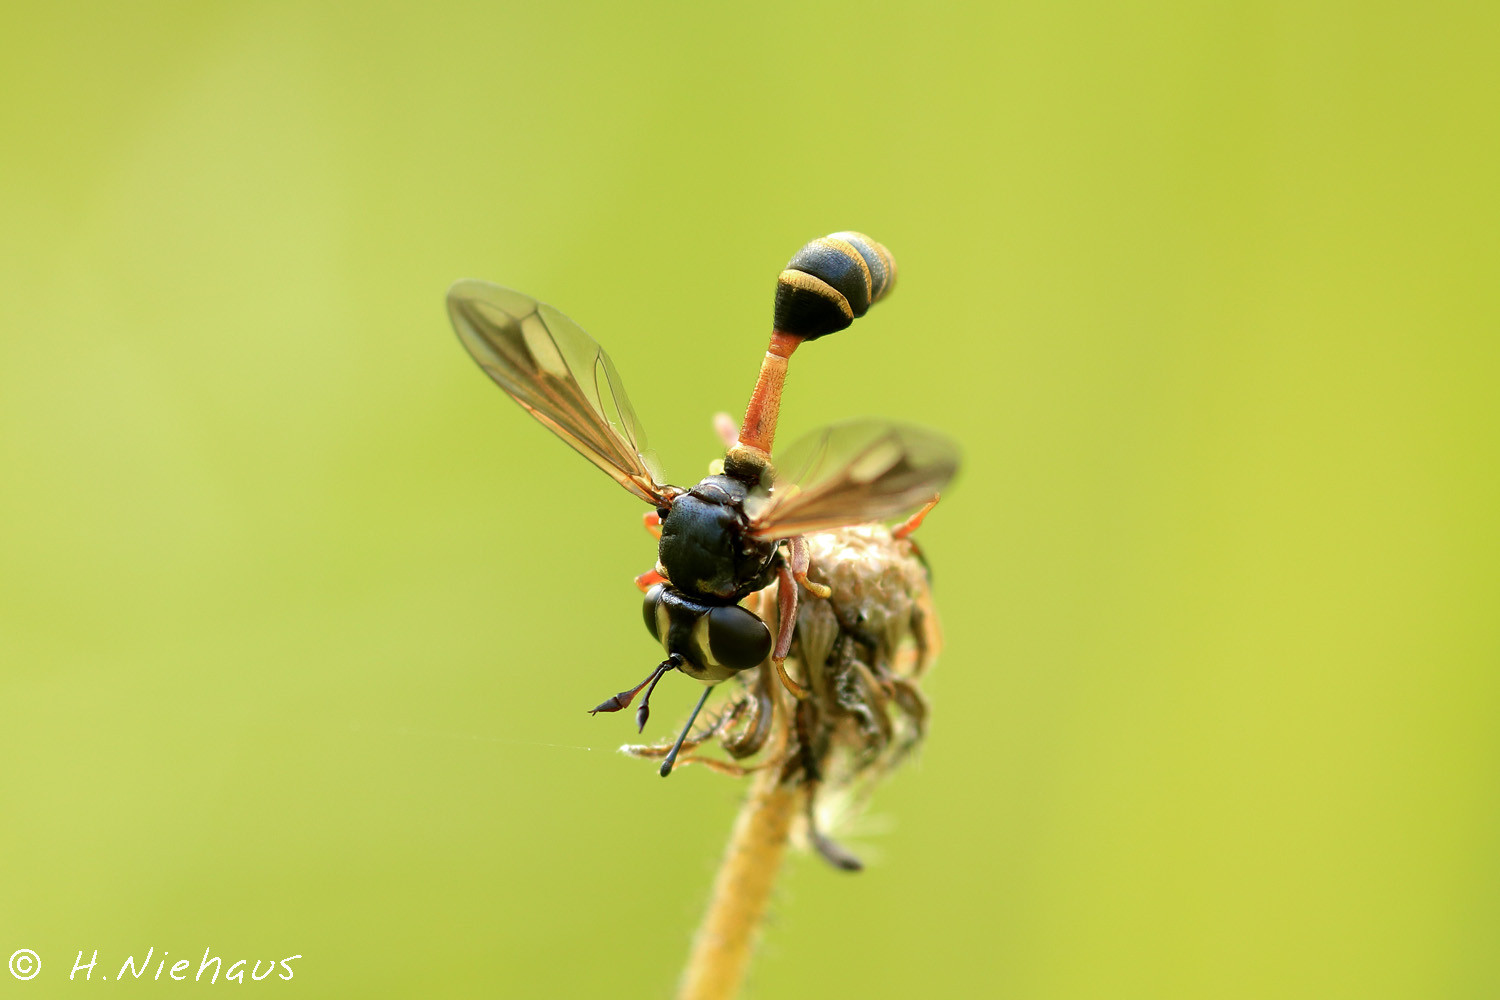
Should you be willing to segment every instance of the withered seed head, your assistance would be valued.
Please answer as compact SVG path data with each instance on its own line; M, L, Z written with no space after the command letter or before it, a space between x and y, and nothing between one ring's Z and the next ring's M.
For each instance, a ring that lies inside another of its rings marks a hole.
M919 744L925 732L927 705L919 681L936 657L940 641L926 570L912 541L894 538L884 526L867 525L817 533L808 538L811 555L809 577L833 590L828 600L800 592L795 639L786 666L810 694L797 703L780 688L768 663L738 675L742 683L710 721L685 740L678 764L697 763L737 776L764 768L779 769L784 783L807 788L807 838L838 868L857 867L852 857L817 831L858 811L873 787ZM748 597L744 605L770 624L776 621L774 587ZM655 760L665 755L670 744L622 747L625 752ZM698 748L717 738L730 760L698 754Z

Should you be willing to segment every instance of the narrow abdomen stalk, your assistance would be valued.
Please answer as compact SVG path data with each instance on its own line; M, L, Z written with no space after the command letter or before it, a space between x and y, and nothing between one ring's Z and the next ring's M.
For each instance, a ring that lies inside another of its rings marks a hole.
M809 242L794 255L778 277L774 307L774 330L742 425L737 448L752 466L768 463L774 439L789 356L800 344L846 328L889 292L895 280L895 263L884 246L859 233L841 232Z
M770 456L779 415L780 399L784 387L789 357L802 341L803 337L778 330L773 333L752 394L739 435L739 444Z

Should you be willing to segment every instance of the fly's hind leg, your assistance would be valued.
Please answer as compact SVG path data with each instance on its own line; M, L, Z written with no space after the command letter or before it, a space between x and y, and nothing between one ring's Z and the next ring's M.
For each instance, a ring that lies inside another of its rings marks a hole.
M940 495L935 497L901 524L894 528L891 533L893 538L897 540L906 539L921 525L925 518L940 501Z

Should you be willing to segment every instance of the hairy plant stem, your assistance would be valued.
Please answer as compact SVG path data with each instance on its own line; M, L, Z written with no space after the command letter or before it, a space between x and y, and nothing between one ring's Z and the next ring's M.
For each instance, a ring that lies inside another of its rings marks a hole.
M740 811L714 885L712 897L699 929L679 987L678 1000L730 1000L737 996L764 917L785 850L800 791L781 782L781 768L772 765L755 773L748 797Z

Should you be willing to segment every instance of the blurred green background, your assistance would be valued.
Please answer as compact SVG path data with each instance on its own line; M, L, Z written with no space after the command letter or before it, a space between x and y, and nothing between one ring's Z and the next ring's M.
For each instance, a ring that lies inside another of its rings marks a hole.
M30 947L45 964L28 984L0 975L7 996L62 992L77 951L97 948L110 982L126 953L299 959L284 989L319 995L662 997L673 988L741 787L697 768L668 781L612 749L633 736L628 720L583 713L657 662L630 579L654 559L638 504L530 420L479 373L448 328L442 293L457 276L487 277L555 303L609 347L672 479L695 480L716 453L710 414L743 408L768 329L774 275L807 238L855 227L888 244L902 267L896 293L850 331L798 354L783 415L785 437L858 413L923 421L963 440L964 476L923 530L949 644L929 686L935 725L922 757L883 788L849 843L875 863L858 878L794 857L749 984L749 996L1488 997L1500 994L1500 767L1497 209L1497 13L1487 4L1012 5L962 12L871 4L626 5L11 4L0 36L0 704L0 955ZM687 681L663 685L649 737L669 735L698 692Z

